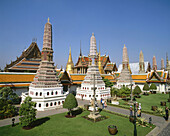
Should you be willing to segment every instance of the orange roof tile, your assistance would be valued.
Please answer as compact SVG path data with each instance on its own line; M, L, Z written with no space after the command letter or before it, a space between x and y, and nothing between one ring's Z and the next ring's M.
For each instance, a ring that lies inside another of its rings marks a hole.
M34 78L35 74L0 74L0 81L1 83L10 82L32 82Z
M134 80L137 79L141 79L146 80L147 76L148 75L132 75L132 79Z

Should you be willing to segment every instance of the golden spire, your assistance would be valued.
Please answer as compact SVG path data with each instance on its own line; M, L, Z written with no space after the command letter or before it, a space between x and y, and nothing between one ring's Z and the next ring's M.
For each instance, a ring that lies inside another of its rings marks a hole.
M49 16L47 21L48 21L49 24Z
M71 48L70 46L69 54L68 63L67 61L66 71L70 73L70 74L74 72L73 71L74 64L72 60L71 52Z
M102 66L101 65L101 58L100 45L100 40L99 43L99 60L98 65L100 74L104 74L104 71Z
M71 46L69 52L69 57L68 62L72 62L71 50Z

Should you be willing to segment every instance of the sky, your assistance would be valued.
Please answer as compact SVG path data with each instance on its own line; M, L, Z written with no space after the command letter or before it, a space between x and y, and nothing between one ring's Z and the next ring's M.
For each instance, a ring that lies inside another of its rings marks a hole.
M162 57L166 63L166 53L170 54L170 0L0 0L0 68L2 69L12 61L16 60L16 57L21 55L24 50L28 48L31 43L33 38L36 38L38 46L42 51L43 41L44 26L47 21L48 16L52 25L54 58L55 65L59 68L62 66L65 67L68 59L69 51L69 47L71 47L72 57L74 64L77 62L80 51L80 40L81 42L81 47L83 55L86 56L89 54L90 44L90 38L93 32L96 38L97 46L98 49L100 41L101 55L109 55L111 61L116 63L117 67L122 61L122 50L125 43L128 51L129 62L139 62L139 54L142 49L145 61L150 61L152 65L152 59L155 54L158 68L162 67L160 66Z

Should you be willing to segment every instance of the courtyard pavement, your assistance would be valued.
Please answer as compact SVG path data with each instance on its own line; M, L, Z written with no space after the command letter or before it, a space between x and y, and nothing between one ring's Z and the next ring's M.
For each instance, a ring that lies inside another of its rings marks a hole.
M151 132L146 135L149 136L166 136L170 135L170 122L168 121L164 121L166 120L162 117L152 115L148 114L142 113L142 117L145 117L147 121L148 119L149 121L149 117L153 118L152 119L152 123L157 126L156 127L156 128L151 131ZM66 112L69 110L65 109L60 108L62 109L57 109L46 111L37 111L37 116L35 117L39 118L48 116L57 114ZM130 111L126 109L120 108L119 107L107 106L106 110L107 110L123 114L128 115L130 114ZM0 120L0 127L8 125L11 125L12 123L12 118L8 118L6 119ZM78 98L78 105L80 106L84 106L84 104L89 104L89 101L85 100L79 100ZM19 116L14 117L15 119L15 123L18 123L19 121ZM99 106L100 107L101 107L100 103Z

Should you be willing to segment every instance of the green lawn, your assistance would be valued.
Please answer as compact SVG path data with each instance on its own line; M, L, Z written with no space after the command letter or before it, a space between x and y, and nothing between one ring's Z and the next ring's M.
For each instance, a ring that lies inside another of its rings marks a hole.
M165 106L161 106L160 103L161 101L165 101L167 102L168 97L169 99L169 94L149 94L149 96L141 95L141 98L136 98L136 101L140 103L141 103L142 107L142 110L146 111L153 112L151 109L151 106L156 106L160 107L165 108ZM120 104L121 105L129 108L129 106L125 104L128 103L122 100L119 100ZM167 106L169 106L169 103L167 103Z
M90 112L86 111L74 118L66 118L64 117L66 113L58 114L51 116L49 116L49 120L48 120L44 123L30 130L23 130L21 126L19 125L16 126L12 128L11 126L0 127L0 132L1 136L108 136L109 134L107 126L113 124L117 126L118 130L118 131L117 135L122 136L132 136L133 134L133 124L129 122L130 121L126 118L118 116L102 111L100 114L109 117L108 119L95 123L92 122L81 117L82 116L90 114L88 113ZM144 136L154 128L142 127L138 126L137 128L137 132L139 136Z

